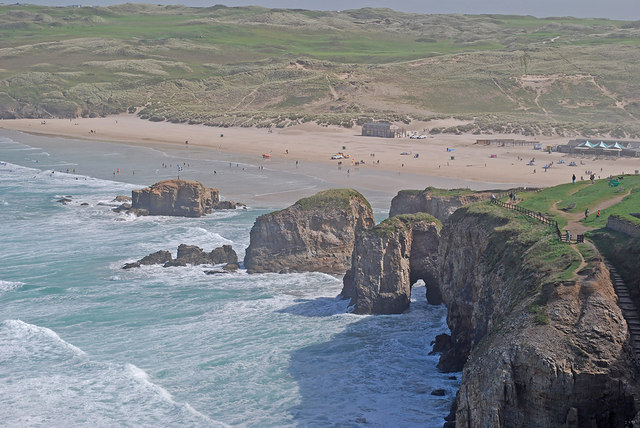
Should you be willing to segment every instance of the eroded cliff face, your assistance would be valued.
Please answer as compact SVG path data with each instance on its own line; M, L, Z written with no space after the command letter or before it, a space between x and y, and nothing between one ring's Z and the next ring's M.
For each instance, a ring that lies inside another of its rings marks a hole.
M419 279L429 280L427 287L436 288L437 268L436 264L439 235L441 223L428 214L419 214L393 217L372 228L360 231L357 235L350 269L344 277L341 296L350 299L350 304L354 306L353 312L359 314L395 314L404 312L409 307L412 284Z
M448 191L440 189L428 188L422 191L410 190L402 190L392 199L389 217L391 217L402 214L409 214L421 212L429 213L439 220L444 221L456 210L463 206L490 198L492 192L476 192L465 190L456 190Z
M637 409L634 400L638 395L636 373L629 344L626 324L616 303L616 297L605 266L595 261L585 274L572 281L561 275L575 260L577 253L541 229L546 227L527 220L514 220L515 213L482 204L458 210L443 227L439 252L441 292L448 309L448 322L452 334L453 350L443 355L440 364L443 369L458 370L464 365L461 386L457 398L456 427L538 427L621 427L633 419Z
M194 181L174 179L159 182L149 187L132 191L132 205L130 211L138 215L157 215L199 217L211 212L212 208L219 200L219 193L217 189L204 187L201 183Z
M257 219L250 233L250 244L246 251L244 263L249 273L270 272L295 272L314 271L338 274L344 273L350 266L356 232L371 227L375 224L371 207L362 194L350 189L331 189L298 201L293 205L283 210L263 215Z

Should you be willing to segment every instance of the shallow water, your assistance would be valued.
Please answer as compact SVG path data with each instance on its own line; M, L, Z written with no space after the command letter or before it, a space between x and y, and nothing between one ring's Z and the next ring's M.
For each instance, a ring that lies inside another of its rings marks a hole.
M123 271L120 266L161 248L175 252L180 242L197 245L207 250L230 243L242 259L254 220L269 209L255 208L216 213L203 218L133 217L111 212L113 196L130 193L141 182L152 181L154 171L112 181L101 155L91 160L87 152L66 156L64 149L51 153L13 138L0 138L0 186L0 426L274 426L367 426L382 427L441 426L460 382L436 370L437 357L427 355L435 335L446 331L445 308L426 305L423 286L415 289L411 310L403 315L370 317L347 314L347 303L336 298L341 289L341 278L318 273L249 275L242 271L232 274L205 275L206 267L145 267ZM133 152L112 155L125 171L127 160L148 156L144 148L130 148ZM68 174L77 164L96 173ZM436 388L444 388L447 395L438 398L430 394ZM56 200L69 195L73 201L65 206ZM251 182L237 185L251 193Z

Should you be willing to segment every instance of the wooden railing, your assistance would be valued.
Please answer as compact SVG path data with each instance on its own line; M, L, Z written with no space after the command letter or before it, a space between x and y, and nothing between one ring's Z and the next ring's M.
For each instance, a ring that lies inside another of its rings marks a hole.
M542 213L533 211L519 206L515 204L511 204L501 201L496 198L492 198L489 200L493 203L511 210L515 210L539 221L545 224L547 224L555 228L556 233L561 240L562 236L558 226L558 222L543 215Z

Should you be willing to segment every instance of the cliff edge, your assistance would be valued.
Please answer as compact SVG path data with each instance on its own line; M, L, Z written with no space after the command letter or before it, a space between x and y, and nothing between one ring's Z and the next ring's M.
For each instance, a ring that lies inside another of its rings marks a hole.
M250 232L250 244L246 251L244 264L249 273L272 272L294 272L315 271L338 274L344 273L350 266L356 232L371 227L375 224L371 207L364 197L357 191L350 189L329 189L310 197L301 199L291 206L283 210L265 214L257 218Z
M439 366L444 370L458 370L465 366L456 402L455 421L459 427L502 426L531 427L571 427L626 426L638 412L635 397L639 396L635 369L626 323L616 302L616 297L606 266L595 260L576 277L573 272L579 264L579 255L569 246L559 241L548 227L509 211L487 204L476 204L456 211L443 226L439 250L440 284L443 299L448 308L447 320L451 330L453 349L442 355Z
M475 192L468 189L456 189L448 190L429 187L423 190L402 190L392 199L389 217L391 217L402 214L411 214L421 212L429 213L440 221L444 221L454 212L459 208L463 206L490 198L492 192Z

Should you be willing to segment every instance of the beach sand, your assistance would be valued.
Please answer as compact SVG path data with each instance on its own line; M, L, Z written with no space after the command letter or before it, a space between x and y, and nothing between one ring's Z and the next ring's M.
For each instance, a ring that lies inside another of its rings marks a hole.
M173 153L172 165L183 159L217 161L191 178L185 167L183 177L211 181L225 192L221 181L244 181L253 191L243 191L237 196L248 198L250 202L271 206L280 206L328 187L350 187L383 199L388 198L401 189L420 189L430 186L449 188L495 189L519 186L544 187L569 182L573 173L580 179L588 179L587 171L594 171L598 177L633 172L640 167L639 159L580 157L534 149L530 146L501 147L474 144L478 138L518 138L540 141L543 146L567 143L568 139L559 137L519 137L511 135L436 135L423 139L362 137L358 126L352 129L306 124L281 129L245 128L223 128L142 120L134 115L118 115L104 118L48 119L44 122L39 119L0 120L0 128L38 135L66 137L65 144L75 151L88 150L86 140L101 143L110 142ZM158 168L157 158L150 166L145 158L138 158L128 169ZM425 127L441 126L447 123L413 123L406 128L420 132ZM282 178L269 185L269 173L290 174L288 178ZM238 173L232 177L222 167L231 162L228 169L247 172L244 178ZM330 160L331 156L339 152L351 155L348 159ZM289 189L280 186L285 182L300 182ZM545 171L543 166L552 162L553 166ZM176 171L169 170L167 176L177 175ZM568 166L570 161L577 162L577 167ZM233 193L228 199L239 199ZM526 165L534 157L534 165Z

